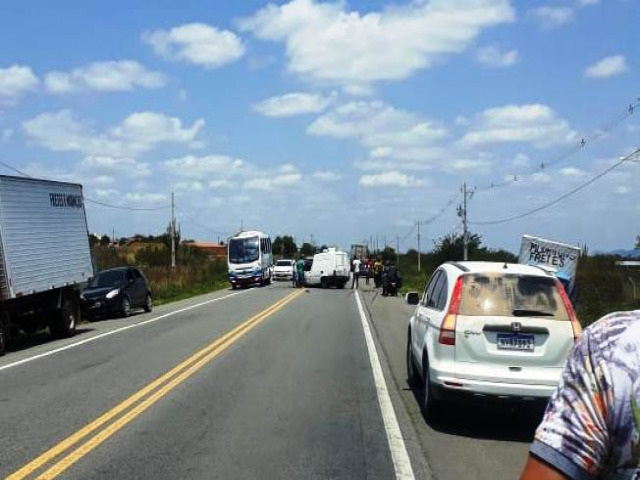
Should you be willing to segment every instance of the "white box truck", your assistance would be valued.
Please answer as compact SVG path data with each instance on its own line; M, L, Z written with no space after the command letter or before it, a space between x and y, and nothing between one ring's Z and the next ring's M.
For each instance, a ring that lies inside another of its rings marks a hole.
M80 319L80 285L89 280L93 274L82 185L11 176L0 176L0 355L4 353L7 342L11 336L21 330L29 334L48 327L52 335L57 338L72 336Z

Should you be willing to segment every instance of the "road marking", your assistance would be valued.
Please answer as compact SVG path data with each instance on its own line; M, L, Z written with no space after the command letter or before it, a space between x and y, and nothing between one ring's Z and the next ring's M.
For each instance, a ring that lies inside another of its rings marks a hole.
M355 296L364 332L368 352L378 399L386 434L394 467L396 479L411 480L415 478L404 441L391 400L369 324L362 305L358 292L356 291Z
M240 325L197 352L163 375L132 395L116 406L59 443L11 475L6 479L13 480L23 479L48 463L128 409L130 410L115 422L108 426L45 472L40 478L54 478L72 465L154 404L185 380L270 316L301 295L303 291L295 291L244 322ZM136 405L135 404L156 390L145 400Z
M131 324L69 344L43 353L7 364L0 367L1 371L54 355L92 342L124 331L158 321L171 316L227 299L232 297L250 292L252 290L245 290L202 302L178 310L172 311L154 318Z

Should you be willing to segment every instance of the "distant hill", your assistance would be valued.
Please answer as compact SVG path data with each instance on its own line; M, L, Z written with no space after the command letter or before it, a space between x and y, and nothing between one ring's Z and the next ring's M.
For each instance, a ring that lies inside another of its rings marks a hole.
M614 251L606 252L606 253L613 255L617 255L624 258L640 259L640 249L619 249Z

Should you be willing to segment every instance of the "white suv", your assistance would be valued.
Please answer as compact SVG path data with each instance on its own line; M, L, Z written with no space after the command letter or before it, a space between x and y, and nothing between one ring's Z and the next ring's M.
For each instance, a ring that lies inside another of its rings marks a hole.
M440 266L430 279L421 300L417 293L407 295L409 303L418 305L409 322L407 349L407 369L409 384L423 384L422 406L426 418L431 417L441 401L456 401L481 397L501 397L519 399L547 399L555 390L565 361L581 329L570 302L560 282L551 274L537 267L514 264L487 262L450 262Z

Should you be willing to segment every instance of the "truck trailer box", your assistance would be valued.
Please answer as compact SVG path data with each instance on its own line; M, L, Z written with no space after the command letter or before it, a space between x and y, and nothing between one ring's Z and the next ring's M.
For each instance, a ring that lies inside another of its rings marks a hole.
M83 283L93 276L93 270L89 244L82 186L77 184L8 176L0 176L0 298L5 301L29 295Z

